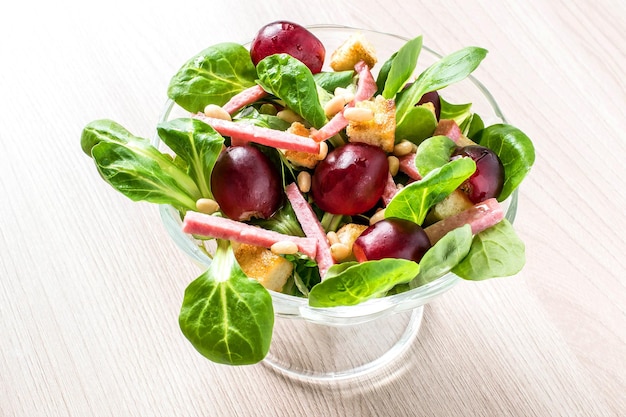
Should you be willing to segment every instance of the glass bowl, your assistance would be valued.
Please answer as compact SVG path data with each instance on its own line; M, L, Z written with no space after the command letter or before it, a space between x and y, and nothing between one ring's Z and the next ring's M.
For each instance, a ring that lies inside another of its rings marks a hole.
M454 287L460 280L459 276L449 273L428 284L403 293L370 300L354 306L323 308L309 307L307 299L270 291L275 313L275 322L271 348L264 362L273 369L291 377L306 381L343 380L369 376L375 371L387 368L406 351L419 331L424 305ZM374 76L385 60L408 40L400 36L363 29L332 25L317 25L308 27L325 45L328 59L332 51L355 32L360 32L375 46L378 62L373 69ZM472 75L465 80L441 90L440 94L449 102L458 103L472 102L472 110L482 116L485 126L506 121L490 92ZM162 205L160 212L165 228L178 247L204 270L210 265L211 260L202 247L203 243L182 232L180 215L172 206ZM189 117L189 113L170 100L166 104L159 121L163 122L179 117ZM424 46L419 57L416 75L442 56ZM506 218L512 222L515 216L517 205L517 190L505 203ZM158 147L163 147L156 134L152 144Z

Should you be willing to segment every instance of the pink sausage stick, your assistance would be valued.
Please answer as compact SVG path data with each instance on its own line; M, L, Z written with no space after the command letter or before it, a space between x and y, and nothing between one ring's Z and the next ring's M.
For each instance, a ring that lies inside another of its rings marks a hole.
M244 243L269 248L275 243L281 241L290 241L296 243L300 252L312 258L315 258L317 249L317 241L314 239L288 235L264 229L244 223L226 218L192 211L188 211L185 215L182 226L183 232L195 235L232 240L240 243Z
M268 95L268 94L260 85L256 85L242 91L231 98L222 108L232 115L244 107L255 102Z
M330 267L335 263L330 250L330 246L328 242L326 234L321 224L317 218L311 207L301 194L295 182L291 183L285 189L286 195L292 206L299 222L305 234L309 238L314 239L317 243L317 249L315 259L318 265L322 279Z
M203 113L196 113L194 117L205 122L215 129L220 134L231 137L239 143L252 142L281 149L320 154L320 144L311 138L298 135L283 131L219 119L205 116Z
M355 102L366 100L368 100L373 97L377 90L376 82L369 68L364 61L360 61L355 66L355 70L358 74L357 88L354 99L348 104L348 108L354 106ZM349 124L348 120L343 116L343 110L333 116L330 121L323 126L318 130L312 133L312 138L319 142L326 140L338 133Z
M415 165L416 153L409 153L409 154L399 157L400 166L399 164L399 170L407 175L411 179L416 181L422 179L422 177L419 173Z
M466 224L470 225L474 235L498 223L503 219L505 214L503 208L495 198L491 198L479 203L468 209L456 215L448 217L429 226L424 229L430 240L433 245L450 231Z

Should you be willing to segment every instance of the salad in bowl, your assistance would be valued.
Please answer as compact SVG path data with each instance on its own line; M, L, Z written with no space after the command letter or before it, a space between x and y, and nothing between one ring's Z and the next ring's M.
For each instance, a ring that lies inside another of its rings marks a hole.
M223 43L210 46L183 64L169 82L167 107L152 139L136 136L111 119L94 120L83 129L80 146L92 158L102 179L131 199L158 204L167 228L177 243L206 269L190 283L184 295L179 320L181 331L201 354L215 362L236 365L257 363L267 356L271 344L275 315L296 316L333 324L364 320L379 312L416 308L451 287L460 279L475 281L518 274L525 262L524 246L512 226L518 187L531 168L535 157L532 142L521 130L505 122L494 103L495 121L483 116L469 100L452 92L455 86L468 82L490 100L490 96L471 75L488 53L484 48L468 47L442 57L422 45L422 36L411 39L395 38L399 47L382 55L376 42L377 32L326 27L305 27L281 20L262 27L251 44ZM320 38L326 29L344 36L331 50Z

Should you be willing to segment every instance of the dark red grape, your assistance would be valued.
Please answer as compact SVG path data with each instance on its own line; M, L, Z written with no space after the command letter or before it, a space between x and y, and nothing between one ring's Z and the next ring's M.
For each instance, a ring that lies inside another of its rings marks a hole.
M226 216L234 220L248 220L254 217L263 219L267 219L279 209L283 200L282 180L278 172L268 157L255 147L248 145L243 146L233 146L221 153L216 162L211 175L211 190L215 199Z
M318 73L321 71L325 57L325 49L323 44L315 35L305 28L297 24L286 21L277 21L268 24L261 28L252 42L250 52L252 60L255 65L264 58L270 55L281 53L286 53L299 60L303 63L310 69L312 73Z
M462 184L460 188L474 204L476 204L490 198L497 198L502 189L504 181L504 168L498 156L491 149L478 145L471 145L459 148L454 152L452 157L471 157L476 163L476 171L471 177Z
M435 111L436 119L439 120L441 112L441 104L440 97L437 91L432 91L424 94L420 99L416 105L421 105L429 102L433 104Z
M324 211L335 214L353 215L365 212L374 207L382 196L388 177L389 167L386 153L379 147L362 143L349 143L330 152L326 158L317 165L312 177L311 191L314 202Z
M420 261L424 254L431 246L428 236L424 231L421 226L411 221L397 218L389 218L377 222L373 225L368 227L356 240L353 245L353 252L356 259L361 262L386 258L398 258L412 260L416 262Z

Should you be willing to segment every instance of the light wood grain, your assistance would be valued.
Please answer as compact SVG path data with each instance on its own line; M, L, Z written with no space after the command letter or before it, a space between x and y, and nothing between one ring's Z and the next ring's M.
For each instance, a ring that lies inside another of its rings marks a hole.
M317 5L293 2L240 0L235 2L158 3L149 5L133 1L71 4L14 2L0 14L0 197L0 416L7 416L399 416L626 416L626 217L626 46L626 3L617 0L541 1L453 1L412 3L393 0L319 1ZM138 135L151 136L165 100L168 80L185 60L203 48L218 41L248 41L262 24L284 18L305 24L336 23L412 36L422 33L428 46L446 53L471 44L485 47L491 52L477 72L511 121L534 139L538 161L521 189L516 228L527 245L527 266L516 278L461 284L426 307L422 329L399 369L393 368L356 386L344 383L302 384L277 374L263 365L233 368L212 364L198 355L179 332L177 318L185 286L199 271L168 239L154 206L131 202L103 183L78 145L83 125L99 117L116 120Z

